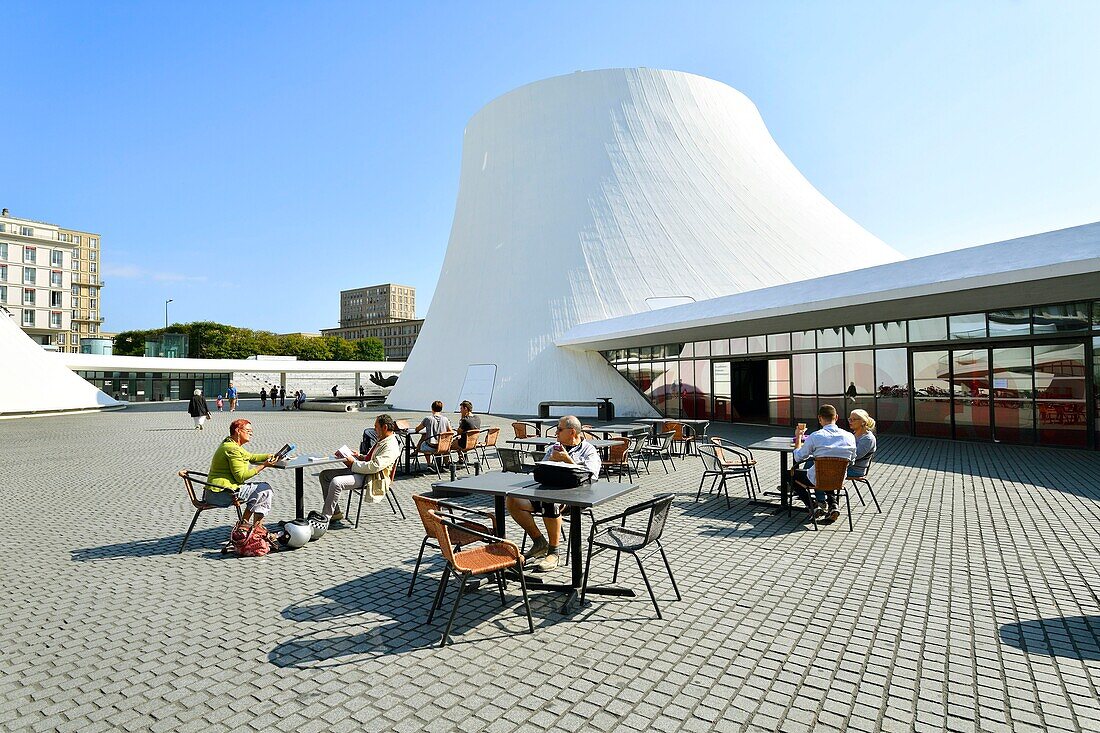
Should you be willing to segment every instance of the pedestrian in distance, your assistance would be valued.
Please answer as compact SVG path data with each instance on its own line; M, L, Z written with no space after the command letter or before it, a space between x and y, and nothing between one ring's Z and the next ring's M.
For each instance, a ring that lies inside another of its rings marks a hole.
M331 389L332 394L333 398L336 398L338 394L338 385L333 385Z
M194 419L194 430L204 430L203 425L211 416L207 401L203 395L201 389L195 389L188 405L188 414Z
M218 411L221 412L223 409L223 398L221 394L218 394L216 401L216 406Z
M279 394L280 406L281 408L285 409L285 401L286 393L285 386L280 386L278 392L279 390Z
M265 409L268 396L267 389L262 387L260 392L261 404L261 409Z
M237 407L238 391L233 382L229 382L229 385L226 394L229 404L229 412L235 412Z

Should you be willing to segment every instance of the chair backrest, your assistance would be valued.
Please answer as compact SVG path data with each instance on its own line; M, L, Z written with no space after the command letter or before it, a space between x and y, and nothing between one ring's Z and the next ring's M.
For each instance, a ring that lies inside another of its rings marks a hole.
M528 437L528 424L524 422L513 422L512 425L516 439L524 439Z
M631 438L620 437L611 439L617 443L609 448L609 458L605 463L621 465L627 463L627 454L631 444Z
M842 488L846 479L846 473L849 462L847 458L833 457L815 457L814 461L815 483L815 489L822 491L835 491Z
M646 432L637 434L631 437L632 444L629 453L635 455L641 454L642 449L647 443L649 434L647 430Z
M723 438L711 436L709 440L716 450L716 455L721 462L731 463L737 461L744 464L752 460L751 451L738 444Z
M463 443L456 448L461 452L467 452L472 451L476 448L480 433L480 430L471 430L466 433L462 442Z
M722 468L722 458L719 454L720 450L719 446L702 444L697 446L697 449L704 468L704 472L721 472Z
M672 441L675 439L676 431L669 431L665 432L661 432L657 437L657 442L663 452L670 449Z
M396 427L400 430L408 431L411 427L409 420L405 419L397 419L396 422Z
M543 431L544 437L557 437L557 426L547 426Z
M197 495L193 481L195 480L192 475L196 472L182 470L177 473L183 480L184 484L192 505L197 508L202 504L201 499L201 493Z
M395 482L397 469L400 461L399 459L395 460L391 466L389 473L389 478L391 486Z
M498 447L497 452L502 464L502 470L506 472L523 473L524 469L523 452L518 449Z
M500 428L494 428L496 427L488 429L485 442L485 447L495 447L500 433Z
M439 520L437 513L439 506L438 502L422 497L415 497L425 531L428 536L435 540L448 564L454 567L454 547L447 529ZM431 506L424 502L422 506L421 501L432 502L435 506Z
M444 454L450 452L454 436L454 433L450 431L440 433L436 453L439 454Z
M682 440L684 436L684 424L676 421L666 421L662 426L662 433L669 432L673 432L674 434L672 439L676 441Z
M430 517L428 512L439 508L439 502L432 498L420 495L413 495L413 500L426 531L430 536L429 525Z
M645 540L645 544L649 544L661 538L667 519L671 505L675 495L671 493L657 495L653 501Z

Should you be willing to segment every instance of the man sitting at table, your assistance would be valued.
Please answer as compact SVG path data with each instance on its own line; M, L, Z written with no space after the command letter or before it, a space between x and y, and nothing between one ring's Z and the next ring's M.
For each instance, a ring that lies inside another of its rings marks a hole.
M453 445L457 447L464 446L465 442L466 433L472 431L481 430L481 420L479 416L474 414L472 404L469 400L465 400L460 403L460 418L457 431Z
M424 433L417 447L417 451L422 453L433 454L437 452L439 437L442 433L451 432L453 429L447 417L441 413L444 407L442 401L436 400L431 405L431 415L425 417L413 432Z
M354 451L352 456L344 458L345 468L324 470L318 476L325 498L321 513L332 522L339 522L345 515L339 510L341 494L349 488L360 488L367 484L368 495L373 502L381 501L390 486L390 470L400 455L399 442L395 434L397 425L389 414L381 414L376 419L374 429L379 439L366 455Z
M803 441L804 427L796 428L795 449L793 453L793 461L797 464L814 458L827 457L840 457L851 461L855 458L856 447L853 435L837 426L837 411L832 405L824 404L819 408L817 416L821 428L810 434ZM837 492L815 492L816 503L808 489L815 486L815 468L811 461L807 469L792 469L793 490L815 515L830 522L835 521L839 516ZM827 504L825 509L820 508L820 504Z
M543 558L536 569L542 571L552 570L559 565L559 539L561 535L562 521L558 504L551 502L534 502L524 499L508 498L505 503L512 517L533 540L532 546L524 555L525 561ZM583 438L582 424L576 416L564 416L558 422L557 443L548 447L543 460L563 462L583 466L594 480L600 475L601 461L597 448ZM532 514L536 511L541 511L547 535L542 535ZM579 562L580 558L575 558L573 562Z
M252 454L243 448L252 439L253 431L250 421L246 419L236 419L229 424L230 434L218 447L212 459L208 473L208 486L204 488L203 502L219 507L232 506L234 496L244 504L243 521L260 525L265 515L269 514L273 503L273 491L267 482L245 483L266 468L274 464L269 454Z

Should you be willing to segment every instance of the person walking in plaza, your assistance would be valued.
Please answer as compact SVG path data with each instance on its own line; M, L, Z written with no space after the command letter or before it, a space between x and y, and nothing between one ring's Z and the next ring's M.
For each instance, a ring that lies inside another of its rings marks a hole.
M331 389L332 394L333 398L336 398L338 394L338 385L333 385Z
M200 389L195 389L188 405L188 414L194 419L194 429L199 430L204 430L203 425L211 416L207 402Z
M249 480L274 463L270 454L253 454L243 448L253 438L253 429L249 420L238 419L231 422L229 427L230 433L218 447L212 459L208 473L209 486L204 489L203 502L218 507L232 506L234 496L244 504L243 523L251 521L257 526L261 524L264 517L271 512L273 504L273 489L265 482L246 484Z
M261 405L261 409L265 409L268 395L266 388L262 387L260 393Z
M285 386L281 385L278 391L279 393L280 407L285 409L285 401L286 393Z
M229 404L229 412L235 412L236 410L238 396L238 392L233 382L229 382L229 385L226 394Z
M856 441L852 434L837 426L837 412L834 406L823 403L817 413L820 429L803 438L806 429L802 424L796 429L795 446L792 456L795 465L820 457L842 457L852 462L856 454ZM815 486L815 468L811 461L806 469L792 468L794 492L816 516L830 522L836 521L839 516L838 500L835 491L826 492L816 491L812 497L809 489Z
M349 488L359 488L367 485L368 495L372 502L381 502L390 486L390 470L400 456L400 444L395 434L397 427L391 415L383 414L376 418L374 427L378 440L365 455L355 452L350 456L336 455L344 460L345 468L325 470L318 475L324 498L324 502L321 513L332 522L338 522L345 517L339 508L342 493Z
M552 570L559 565L559 542L562 530L562 520L559 506L553 502L534 502L524 499L516 499L509 497L506 501L506 507L513 518L532 539L532 546L524 555L525 561L543 558L536 568L541 571ZM599 452L593 445L584 439L582 423L576 416L564 416L559 420L557 432L557 443L548 447L543 460L568 463L583 466L593 480L599 476L601 467ZM541 511L546 531L546 537L541 533L533 516L534 511Z

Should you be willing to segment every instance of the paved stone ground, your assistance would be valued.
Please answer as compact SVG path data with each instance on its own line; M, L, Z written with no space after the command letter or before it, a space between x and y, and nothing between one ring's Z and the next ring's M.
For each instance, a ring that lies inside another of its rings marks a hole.
M20 731L414 730L762 730L1100 731L1099 486L1100 454L886 437L875 474L884 514L858 508L854 534L842 522L819 531L750 503L734 485L732 510L719 498L693 503L701 467L691 458L668 477L657 467L620 506L669 489L678 494L666 539L684 600L678 604L655 566L666 621L657 621L646 598L599 600L569 618L557 614L554 596L534 593L535 636L528 636L517 595L504 611L491 591L473 593L459 615L453 647L436 649L441 626L424 623L440 564L434 557L412 597L405 596L422 531L408 496L429 489L429 479L401 480L397 489L410 518L398 520L382 505L367 507L361 528L335 531L304 549L253 560L219 555L229 514L206 513L185 554L174 554L191 515L176 469L204 468L228 424L224 413L204 433L193 432L181 405L141 407L109 414L0 422L0 479L9 518L0 534L3 603L0 607L0 729ZM365 416L261 412L248 402L244 414L254 419L257 451L294 439L306 451L355 442ZM279 501L272 520L290 515L292 475L271 471ZM773 486L779 474L775 454L764 454L761 480ZM771 431L728 428L722 432L745 442ZM629 567L620 580L644 590ZM592 571L609 577L607 561Z

